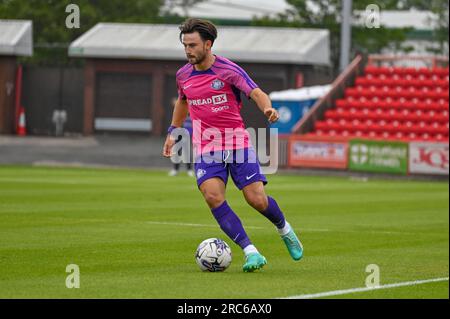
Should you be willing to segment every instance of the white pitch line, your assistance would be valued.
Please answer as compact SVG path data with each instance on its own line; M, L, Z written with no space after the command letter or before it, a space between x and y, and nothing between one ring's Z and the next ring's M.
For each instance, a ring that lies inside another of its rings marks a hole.
M157 221L146 221L147 224L164 225L180 226L193 227L211 227L216 228L220 226L218 225L205 224L187 223L171 222ZM328 232L331 230L327 229L302 229L303 231L310 232ZM265 227L251 226L244 226L244 228L253 229L265 229Z
M300 233L307 232L344 232L367 233L394 234L405 234L407 233L399 232L392 232L376 231L343 230L318 229L314 229L302 228ZM186 223L175 222L153 221L148 221L145 223L149 224L162 225L180 226L191 227L203 227L216 228L219 226L217 225L206 224ZM252 226L244 226L244 228L253 229L265 229L264 227Z
M168 222L146 221L148 222L145 222L149 224L162 225L182 226L193 227L211 227L216 228L220 226L218 225L202 224L188 223ZM245 228L258 229L263 229L263 227L249 226L245 226Z
M356 293L360 292L364 292L377 290L394 288L399 287L411 286L429 283L436 282L448 281L450 277L444 277L442 278L436 278L432 279L422 280L403 282L391 284L382 285L377 287L367 287L355 288L343 290L338 290L325 292L312 294L307 294L287 297L279 299L310 299L326 297Z
M54 184L67 184L69 185L82 184L78 181L61 181L63 180L57 181L48 180L43 179L31 178L0 178L0 182L7 182L22 183L33 184L37 183ZM91 186L91 183L86 183L84 180L83 184L90 184ZM102 184L97 184L100 185Z

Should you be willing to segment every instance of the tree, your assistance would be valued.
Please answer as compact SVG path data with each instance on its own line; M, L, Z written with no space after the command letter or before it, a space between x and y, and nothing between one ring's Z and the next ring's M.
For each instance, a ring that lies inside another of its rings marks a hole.
M166 0L166 7L169 11L173 9L174 7L178 6L182 8L184 15L184 17L188 17L189 15L188 9L196 4L207 1L205 0Z
M435 40L439 43L440 48L436 53L447 55L449 54L449 4L448 0L432 0L431 3L431 11L437 15L438 19L435 24L434 35Z
M340 27L342 4L342 0L319 0L315 1L303 0L287 0L287 2L293 6L294 10L289 10L284 14L279 15L277 19L271 19L267 17L260 19L254 19L253 25L300 27L309 28L322 28L330 30L330 45L332 65L336 74L338 71L340 52ZM406 40L408 34L412 28L389 29L384 27L370 29L363 26L352 26L352 51L354 55L356 52L367 53L379 53L383 48L391 47L401 51L407 52L410 48L404 47L402 43ZM446 2L448 18L448 2L441 0L424 1L418 0L380 0L375 3L380 7L380 10L398 10L414 8L421 10L431 10L434 4L435 10L442 10L443 6L442 3ZM354 18L358 18L358 12L364 12L368 5L374 4L374 0L359 0L353 2ZM448 36L448 19L446 19L447 29L438 34L443 38Z
M423 10L430 11L436 15L438 19L428 21L431 27L433 27L433 40L439 44L439 48L429 48L429 51L438 54L448 55L449 44L448 40L449 34L449 0L404 0L400 2L402 8L413 8L419 10Z
M145 23L160 22L161 18L159 14L163 0L136 0L132 1L114 0L40 0L0 0L0 19L27 19L33 21L33 28L35 52L33 58L26 59L29 63L48 64L52 65L60 63L67 63L67 47L71 42L91 28L98 22L122 22ZM71 3L78 5L80 9L80 28L67 29L65 21L68 14L65 9Z

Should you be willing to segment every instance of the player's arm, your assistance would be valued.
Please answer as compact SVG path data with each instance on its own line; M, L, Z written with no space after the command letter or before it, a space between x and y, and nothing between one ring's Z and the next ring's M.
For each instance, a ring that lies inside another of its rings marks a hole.
M270 123L272 123L276 122L279 118L278 112L272 107L272 104L270 99L268 95L263 91L259 88L254 88L251 92L249 96L256 103L258 107L265 115L268 119Z
M183 99L178 99L175 104L175 105L172 118L171 127L173 127L180 128L186 119L188 113L188 109L187 100ZM175 143L174 137L173 139L170 134L168 134L163 148L163 156L167 157L171 157L172 153L172 148Z
M187 100L185 99L177 99L176 103L175 104L172 119L171 126L178 127L176 128L182 127L183 124L188 114L188 107Z

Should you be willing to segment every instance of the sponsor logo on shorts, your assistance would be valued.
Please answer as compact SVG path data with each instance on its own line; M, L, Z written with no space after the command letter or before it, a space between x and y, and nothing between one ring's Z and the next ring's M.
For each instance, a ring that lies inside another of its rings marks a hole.
M206 170L202 169L198 169L196 173L197 179L199 179L205 175L206 174Z
M248 176L246 176L246 180L250 180L252 178L256 175L258 174L256 173L253 174Z

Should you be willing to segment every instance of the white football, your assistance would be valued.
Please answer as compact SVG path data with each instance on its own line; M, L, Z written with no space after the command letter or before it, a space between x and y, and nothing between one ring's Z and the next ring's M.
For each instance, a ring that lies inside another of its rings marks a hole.
M200 243L196 251L195 259L198 265L202 271L217 272L223 271L227 269L231 263L232 259L232 254L229 245L222 240L218 238L209 238Z

